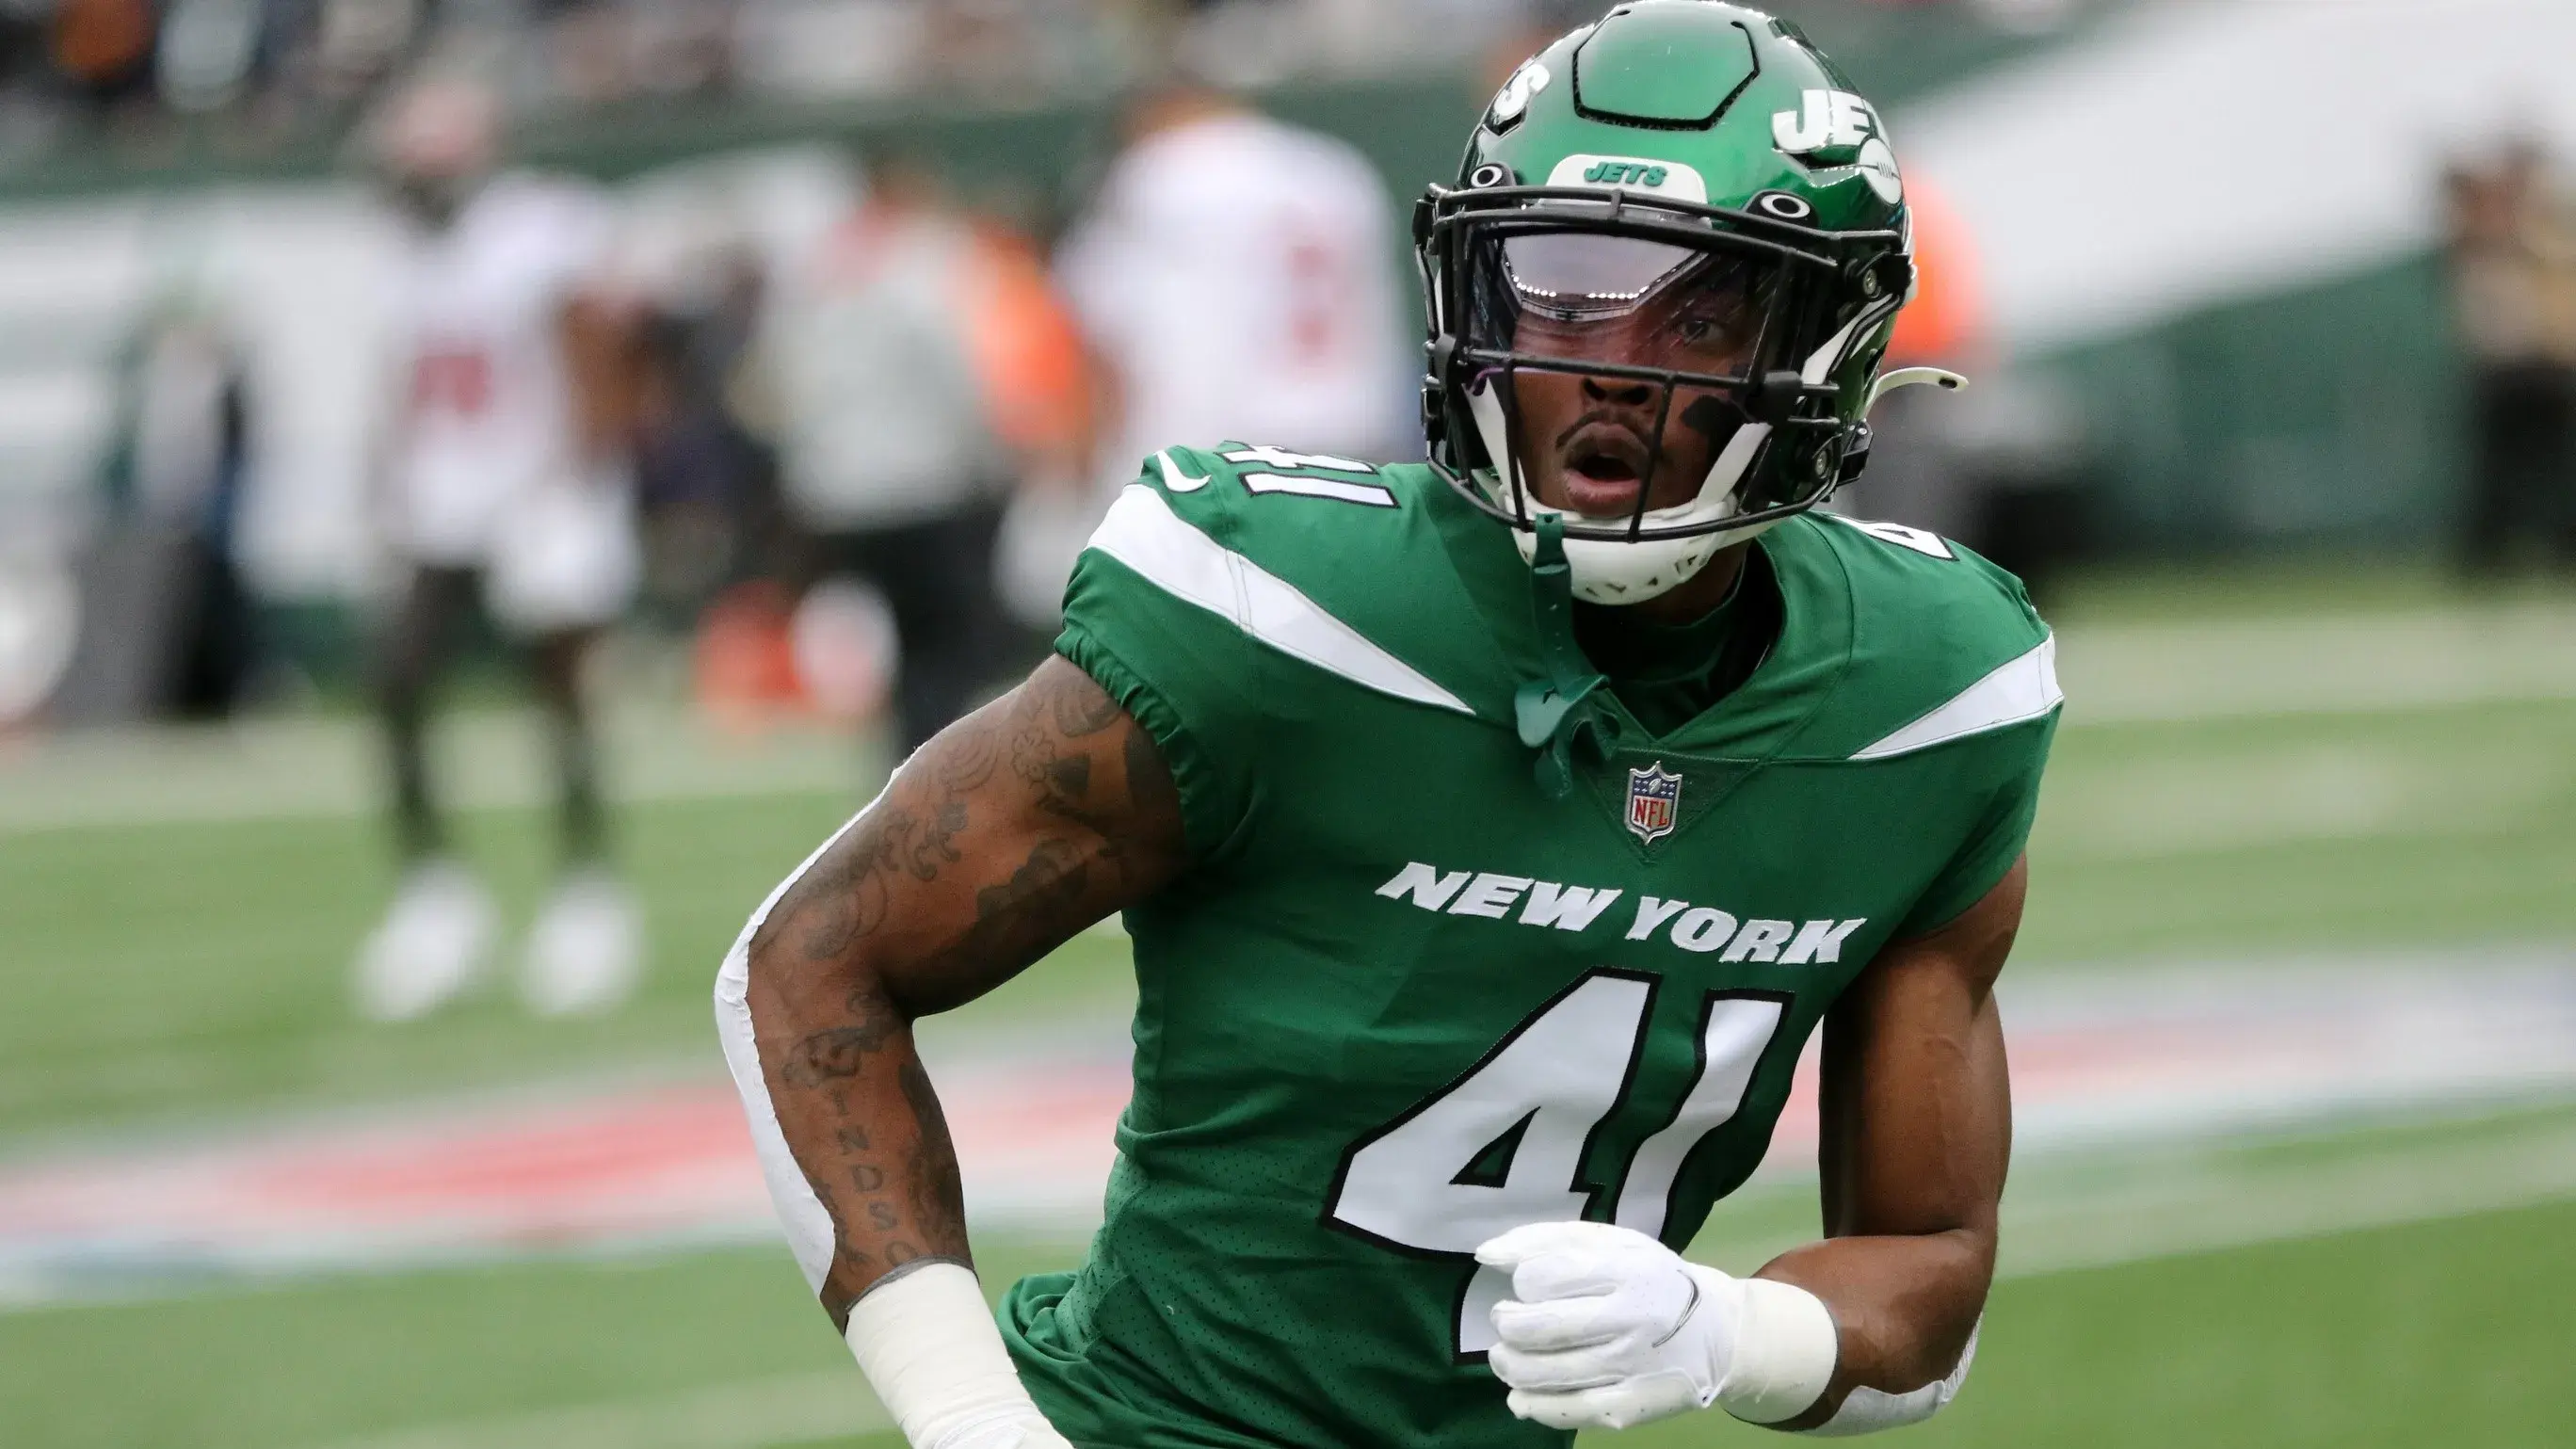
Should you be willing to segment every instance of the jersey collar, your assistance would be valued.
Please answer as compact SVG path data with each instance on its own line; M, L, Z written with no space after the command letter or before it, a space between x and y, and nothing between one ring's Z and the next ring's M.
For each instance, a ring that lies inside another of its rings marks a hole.
M1574 752L1578 769L1624 777L1624 769L1648 756L1759 765L1785 751L1832 697L1850 666L1854 634L1852 587L1840 557L1817 533L1825 524L1797 516L1762 534L1752 546L1763 550L1782 595L1781 635L1768 656L1743 684L1708 709L1662 737L1649 732L1607 689L1593 689L1584 701L1605 724L1600 749ZM1522 684L1553 680L1556 673L1532 604L1534 580L1503 528L1434 489L1426 489L1454 574L1487 628L1493 688L1479 691L1478 710L1501 706L1494 718L1513 724L1511 703Z

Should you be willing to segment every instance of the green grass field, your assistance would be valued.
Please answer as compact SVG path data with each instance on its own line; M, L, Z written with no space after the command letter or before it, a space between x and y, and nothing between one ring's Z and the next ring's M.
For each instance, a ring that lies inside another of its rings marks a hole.
M641 803L623 815L623 851L648 900L656 948L650 988L630 1010L601 1024L535 1024L498 992L412 1028L369 1028L347 1014L343 969L390 883L377 823L350 811L11 824L0 799L0 1148L636 1068L714 1070L706 987L744 912L856 802L850 789L784 788ZM366 1449L724 1449L849 1441L842 1428L881 1424L781 1250L732 1250L630 1259L538 1259L0 1314L0 1444L13 1448ZM2077 685L2032 851L2034 890L2016 972L2108 970L2149 957L2233 963L2352 950L2423 952L2576 939L2576 688L2438 689L2361 708L2279 708L2302 686L2266 664L2245 687L2252 705L2173 719L2113 711L2088 721ZM2576 1287L2576 1200L2535 1189L2520 1206L2352 1231L2303 1233L2291 1211L2223 1249L2132 1258L2115 1240L2088 1247L2081 1213L2027 1219L2072 1246L1998 1287L1975 1379L1957 1409L1907 1442L1928 1445L2565 1445L2565 1308ZM2333 620L2366 649L2379 619L2530 617L2531 597L2462 605L2411 581L2374 585L2292 576L2188 591L2115 580L2066 601L2068 653L2094 628L2138 652L2250 622ZM2570 1136L2576 1113L2546 1107L2537 1123L2419 1125L2245 1148L2240 1178L2273 1195L2374 1164L2400 1176L2482 1131ZM1087 937L947 1029L1117 1011L1128 993L1116 938ZM515 805L468 814L465 842L523 916L544 876L544 817ZM1071 1260L1070 1243L994 1242L984 1248L988 1280ZM1796 1232L1807 1208L1776 1190L1729 1220ZM1695 1420L1623 1437L1643 1449L1753 1432ZM2438 638L2393 648L2387 670L2438 674ZM47 765L0 760L0 798L28 772ZM2521 1138L2505 1135L2488 1157L2511 1162Z

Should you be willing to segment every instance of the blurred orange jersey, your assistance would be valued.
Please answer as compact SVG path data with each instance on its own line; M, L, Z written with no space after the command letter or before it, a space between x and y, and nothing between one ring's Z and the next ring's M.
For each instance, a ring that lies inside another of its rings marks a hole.
M969 319L969 337L974 363L987 393L996 432L1026 456L1075 457L1088 433L1094 401L1088 362L1079 326L1055 290L1041 255L1025 238L996 224L976 229L978 282Z
M1907 179L1907 198L1913 213L1915 259L1919 280L1918 293L1901 313L1890 346L1887 362L1890 367L1925 365L1962 366L1985 345L1986 323L1975 242L1965 221L1938 191L1912 175Z

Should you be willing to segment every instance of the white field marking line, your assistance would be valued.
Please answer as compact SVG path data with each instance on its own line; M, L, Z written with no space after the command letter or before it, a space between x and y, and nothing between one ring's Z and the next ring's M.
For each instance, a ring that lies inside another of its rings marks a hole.
M2039 828L2043 851L2058 859L2125 859L2260 844L2477 833L2548 821L2576 785L2576 762L2558 742L2534 737L2468 752L2435 752L2407 740L2331 738L2323 729L2270 747L2062 758L2049 775Z
M2576 1198L2576 1122L2545 1131L2500 1133L2482 1140L2357 1153L2346 1161L2207 1164L2207 1171L2186 1170L2142 1193L2136 1183L2090 1189L2057 1183L2017 1204L2008 1192L2001 1241L2000 1276L2023 1277L2504 1210Z
M65 1140L0 1164L0 1313L221 1280L524 1256L531 1251L625 1253L766 1240L775 1229L755 1171L732 1153L739 1107L724 1081L688 1075L628 1093L582 1083L172 1130L164 1136ZM2338 1132L2352 1123L2576 1099L2576 975L2563 945L2518 950L2208 966L2153 966L2007 982L2004 998L2015 1042L2023 1164L2010 1209L2043 1204L2058 1187L2100 1180L2096 1151L2141 1146L2160 1167L2146 1189L2113 1200L2124 1210L2215 1170L2203 1156L2174 1157L2175 1143ZM1066 1017L1045 1030L938 1021L923 1028L923 1053L947 1089L980 1229L1079 1232L1095 1225L1114 1116L1128 1094L1118 1016ZM276 1187L355 1171L367 1183L390 1151L455 1171L379 1197L303 1199ZM620 1138L666 1141L672 1154L528 1177L529 1165L565 1138L611 1126ZM1764 1176L1793 1179L1813 1159L1813 1070L1803 1068Z
M887 1431L895 1425L868 1389L855 1364L841 1370L736 1382L656 1398L620 1401L430 1426L333 1442L327 1449L753 1449Z
M2576 698L2576 609L2549 602L2227 621L2071 626L2061 631L2058 665L2068 696L2067 727L2150 721L2184 722L2308 712L2355 714L2451 705ZM85 825L353 817L376 810L381 781L372 719L312 716L256 719L220 728L136 726L0 745L0 836ZM730 736L677 707L629 703L612 707L604 726L609 781L621 800L707 799L840 790L862 799L860 754L839 731L799 724L756 736ZM530 711L502 708L461 711L443 720L432 745L458 805L482 808L540 804L551 794L539 725Z
M2555 600L2517 604L2221 621L2077 626L2061 630L2058 666L2066 694L2068 725L2145 721L2184 721L2308 712L2354 713L2434 706L2576 698L2576 608Z
M2469 1116L2457 1120L2474 1141L2326 1146L2327 1157L2273 1158L2270 1151L2302 1140L2296 1135L2274 1137L2261 1147L2086 1152L2071 1160L2044 1156L2019 1165L2002 1207L1999 1277L2025 1277L2539 1205L2576 1198L2576 1120L2562 1115L2542 1125L2500 1130ZM1813 1238L1815 1179L1811 1170L1738 1193L1739 1207L1720 1206L1695 1247L1719 1267L1745 1272Z
M365 717L262 717L220 726L131 726L0 743L0 836L76 826L347 817L376 810L382 787L373 722ZM605 774L618 801L742 798L827 791L852 792L872 774L863 749L844 732L798 723L756 735L731 734L678 709L630 704L611 708L602 726ZM458 711L440 721L431 742L434 761L459 807L491 808L540 804L553 792L540 719L530 709L488 708Z

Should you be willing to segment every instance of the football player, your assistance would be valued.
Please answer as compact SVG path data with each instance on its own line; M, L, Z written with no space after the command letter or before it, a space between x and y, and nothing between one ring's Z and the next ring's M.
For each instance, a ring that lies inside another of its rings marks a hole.
M571 185L495 171L500 116L492 93L472 83L434 78L416 83L393 101L374 137L377 168L406 225L407 263L398 302L399 396L379 481L383 537L403 576L379 649L381 699L393 763L396 829L406 871L394 902L358 957L356 988L360 1010L374 1019L404 1020L434 1009L474 982L490 948L495 916L485 889L451 853L423 756L428 693L453 651L464 615L481 605L522 651L548 716L562 790L563 875L528 940L522 982L527 1003L544 1015L603 1011L625 998L641 969L641 919L630 893L605 864L605 830L580 673L589 646L628 604L640 573L628 472L635 362L621 310L601 282L613 226L605 202Z
M1071 586L1058 659L926 748L756 913L719 978L718 1021L785 1227L819 1299L916 1449L1565 1444L1567 1432L1714 1409L1763 1426L1855 1433L1924 1419L1966 1375L1991 1276L2010 1131L2004 1045L1992 991L2023 909L2023 849L2059 701L2048 633L2011 577L1934 536L1811 512L1856 470L1866 443L1883 348L1912 280L1902 180L1876 114L1791 25L1723 0L1635 0L1524 65L1485 114L1456 182L1426 197L1417 224L1430 318L1427 464L1390 468L1239 443L1156 453L1101 527ZM1109 910L1125 911L1139 983L1134 1079L1101 1227L1080 1270L1021 1280L989 1319L972 1274L956 1163L911 1023L988 991ZM1678 1254L1764 1155L1803 1044L1822 1026L1822 1238L1739 1278Z
M1402 386L1411 368L1399 316L1398 221L1380 174L1349 144L1266 117L1219 88L1183 74L1143 92L1126 115L1127 143L1103 179L1096 200L1058 247L1057 280L1089 339L1114 409L1109 456L1121 471L1143 453L1177 441L1248 435L1293 440L1304 449L1369 454L1396 446L1406 423Z

